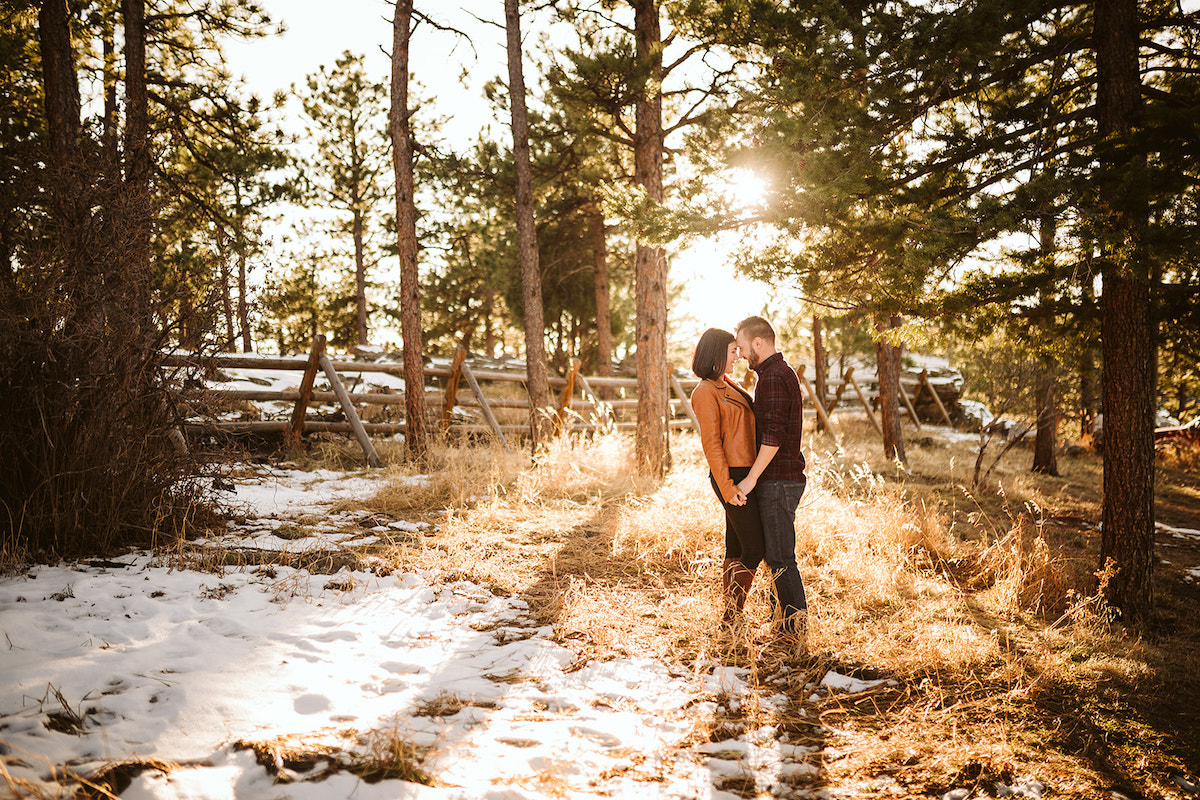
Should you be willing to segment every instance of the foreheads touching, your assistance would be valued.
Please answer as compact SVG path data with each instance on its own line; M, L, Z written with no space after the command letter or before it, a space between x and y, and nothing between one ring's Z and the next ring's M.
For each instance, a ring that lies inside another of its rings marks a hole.
M741 349L741 354L754 366L767 356L775 352L775 331L769 322L760 316L752 316L740 321L735 330L736 341Z

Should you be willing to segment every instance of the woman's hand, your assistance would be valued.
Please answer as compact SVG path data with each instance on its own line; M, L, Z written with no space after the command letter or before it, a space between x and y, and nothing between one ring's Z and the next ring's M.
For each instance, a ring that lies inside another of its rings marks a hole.
M757 477L748 477L737 484L737 494L731 503L737 505L745 505L749 494L755 488L757 481Z

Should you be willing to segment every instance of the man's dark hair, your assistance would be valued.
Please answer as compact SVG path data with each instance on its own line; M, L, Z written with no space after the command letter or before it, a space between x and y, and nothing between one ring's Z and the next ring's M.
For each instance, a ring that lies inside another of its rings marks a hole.
M740 335L743 331L752 340L755 338L761 338L766 341L774 343L776 339L775 331L769 322L765 319L759 316L751 316L739 322L735 330Z
M716 379L723 375L727 361L728 353L728 345L734 341L734 335L722 329L710 328L703 333L694 351L692 366L693 371L700 379Z

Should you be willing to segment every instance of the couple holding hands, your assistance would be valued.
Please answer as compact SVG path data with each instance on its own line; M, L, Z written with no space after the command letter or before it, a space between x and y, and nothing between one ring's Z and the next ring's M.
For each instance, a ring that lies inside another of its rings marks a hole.
M722 582L725 604L723 625L732 625L741 619L744 604L760 563L765 563L773 579L772 604L779 621L775 627L772 645L802 655L807 647L807 602L795 555L795 514L805 487L805 461L801 452L802 402L798 377L777 349L774 329L767 320L753 315L738 324L733 334L716 328L705 331L694 350L693 371L702 380L690 397L700 428L701 443L710 471L711 483L725 511L726 527ZM753 398L730 377L736 361L745 357L758 378Z

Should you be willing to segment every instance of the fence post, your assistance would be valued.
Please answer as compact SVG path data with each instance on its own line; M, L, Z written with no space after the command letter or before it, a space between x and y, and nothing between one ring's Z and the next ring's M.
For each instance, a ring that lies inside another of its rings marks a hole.
M462 374L480 405L485 418L493 433L501 444L507 449L508 444L500 427L469 365L463 362L461 366Z
M678 396L682 402L683 408L691 423L695 431L699 434L700 428L699 423L688 397L674 372L674 365L668 365L668 370L669 380L674 391Z
M566 384L559 398L559 405L556 415L556 435L560 435L565 431L567 413L574 393L574 386L580 370L581 361L578 357L572 360L572 366L566 379Z
M589 397L595 412L598 426L604 428L615 422L612 411L611 405L601 399L591 387L586 377L582 373L577 377L581 388Z
M917 417L915 409L902 384L898 380L897 384L901 398L907 410L917 429L920 430L922 426L918 418Z
M866 399L864 394L854 378L851 372L847 374L847 379L857 394L863 407L878 433L882 436L882 427Z
M927 369L923 369L920 374L920 380L921 386L928 389L948 426L953 427L953 423L946 409L934 387L928 381L928 374Z
M317 371L320 366L320 358L325 354L326 346L326 337L322 334L318 334L314 337L308 363L304 372L298 398L294 408L289 429L285 437L285 447L290 450L299 444L303 433L304 423L308 405L311 400Z
M843 373L842 381L837 389L833 400L826 408L827 412L831 412L840 404L845 389L849 383L854 368L851 366Z
M376 452L348 394L327 354L322 352L319 356L320 365L328 378L355 435L366 456L369 466L377 468L383 464ZM406 387L406 391L411 391L411 387Z
M806 376L803 369L796 372L813 405L824 428L834 440L835 444L839 444L837 435L834 431L827 413L820 399L818 398Z
M444 396L441 421L442 433L446 434L451 424L453 411L457 399L457 395L463 364L468 351L460 344L456 349L449 377Z

